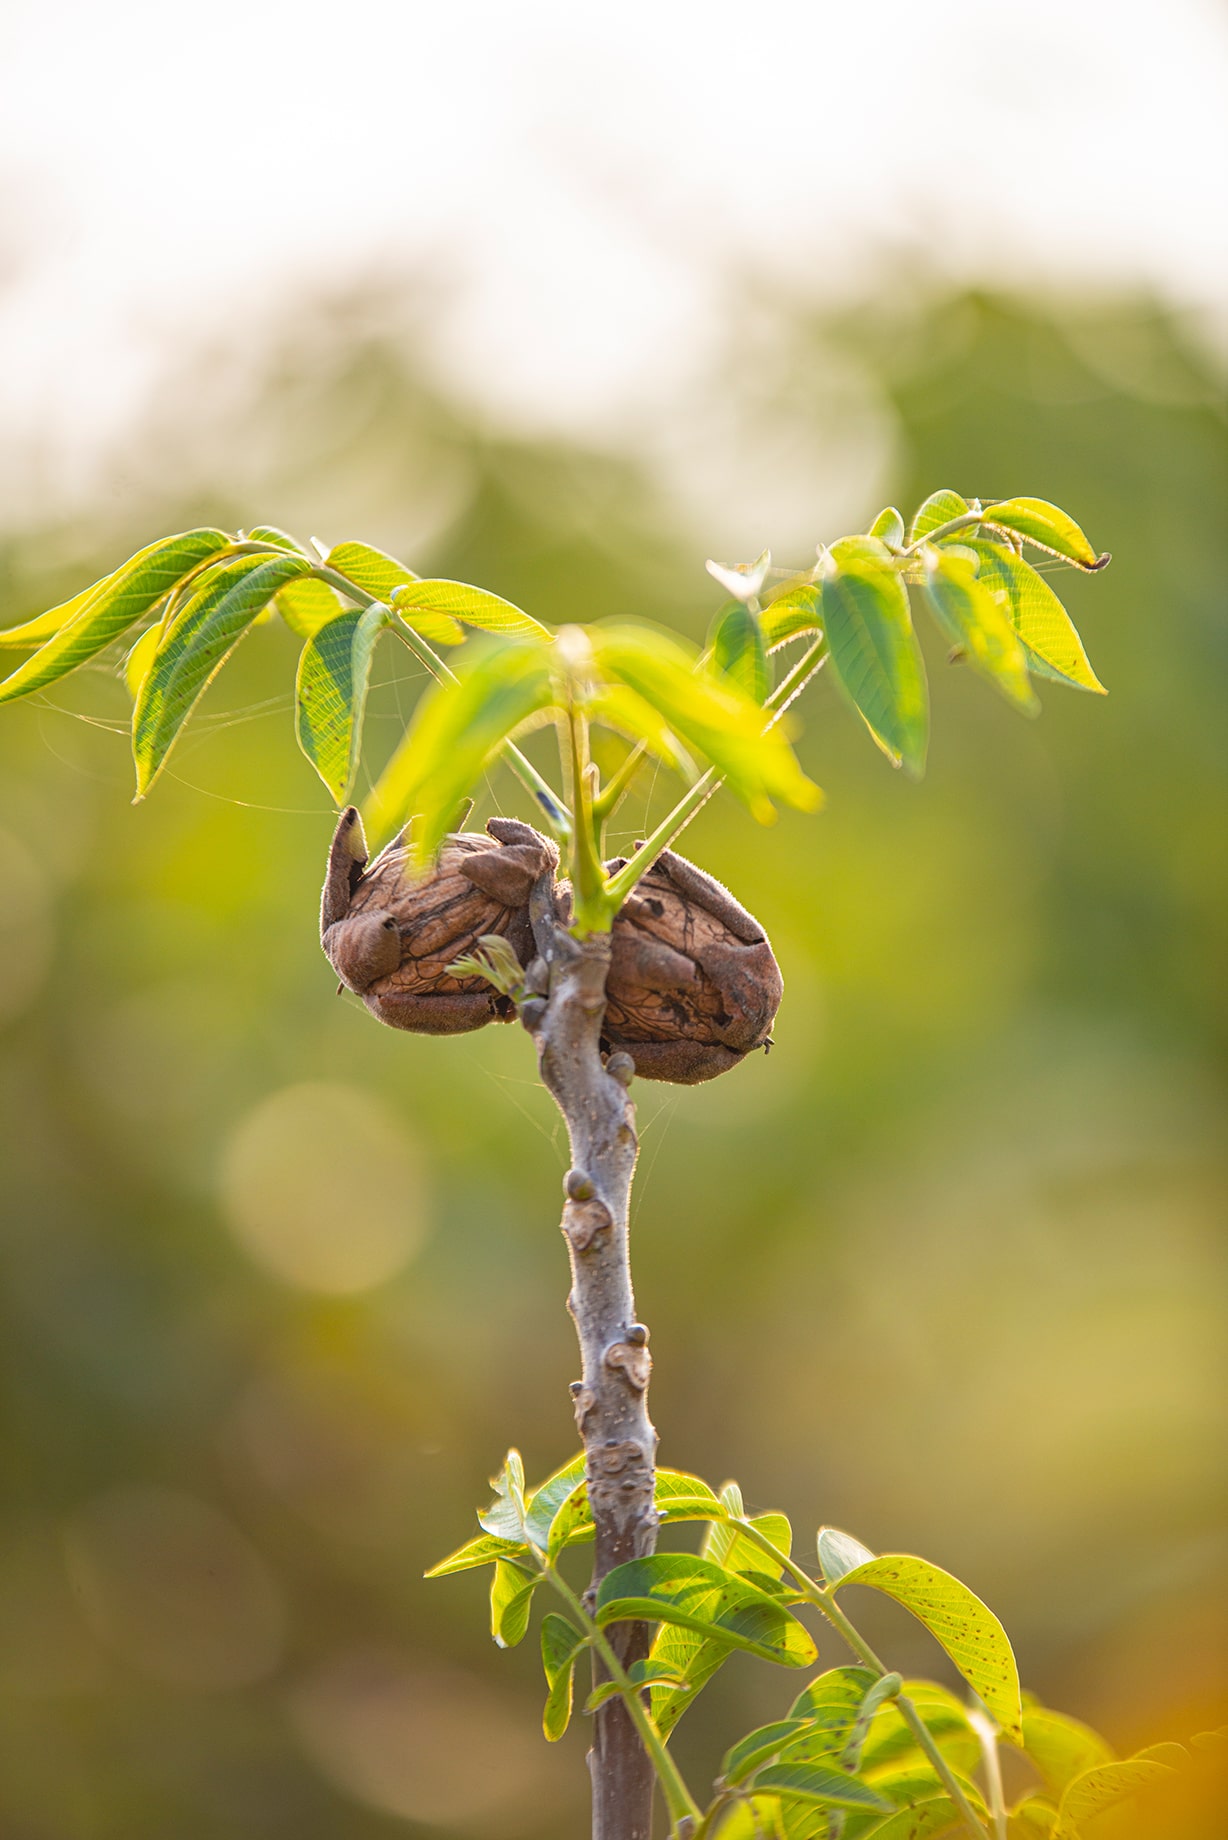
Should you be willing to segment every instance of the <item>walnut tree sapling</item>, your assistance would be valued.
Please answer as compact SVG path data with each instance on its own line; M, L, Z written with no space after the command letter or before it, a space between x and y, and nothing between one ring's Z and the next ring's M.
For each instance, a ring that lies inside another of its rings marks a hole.
M795 757L787 712L823 667L889 761L920 778L928 741L928 696L912 603L934 618L948 651L1023 713L1036 712L1035 679L1101 692L1079 636L1029 551L1088 572L1106 563L1067 514L1033 497L981 502L941 490L906 523L891 507L865 532L818 547L816 564L797 572L708 564L727 594L702 649L651 624L626 620L552 629L478 586L427 578L362 542L310 549L276 528L196 530L159 540L62 606L0 635L0 648L28 653L0 686L0 702L39 692L94 660L115 658L129 686L138 800L154 783L204 692L249 630L272 614L301 639L295 690L297 739L339 809L321 904L321 941L337 976L382 1023L438 1036L519 1020L570 1136L561 1220L582 1370L571 1391L583 1452L531 1492L511 1452L476 1537L434 1570L492 1567L492 1633L507 1646L523 1638L541 1584L559 1600L541 1624L548 1738L567 1728L578 1659L592 1662L590 1769L595 1840L648 1840L658 1788L673 1840L987 1834L1077 1838L1085 1818L1172 1775L1173 1756L1117 1760L1088 1728L1021 1701L1015 1660L1001 1625L965 1586L924 1560L873 1553L831 1528L820 1532L817 1571L797 1564L782 1514L747 1515L735 1484L718 1493L687 1472L656 1468L647 1328L636 1317L628 1252L628 1206L637 1150L633 1078L691 1084L727 1074L769 1043L783 983L765 931L738 899L672 847L695 815L722 786L763 822L781 805L811 812L822 797ZM710 1796L695 1797L668 1745L675 1724L714 1671L740 1649L797 1670L816 1660L809 1609L839 1631L856 1659L813 1676L783 1718L732 1746ZM876 1657L836 1600L853 1580L897 1598L936 1636L976 1696L971 1707L932 1683L905 1684ZM360 809L349 802L362 765L366 698L375 649L388 636L410 648L432 679ZM645 763L666 767L683 782L676 804L627 858L607 856L606 827ZM460 830L473 786L501 761L519 783L529 819L490 819L484 836ZM1037 1779L1011 1812L1003 1806L997 1746L1020 1750ZM520 752L518 737L546 724L558 737L557 786ZM703 1523L700 1554L654 1552L661 1521ZM594 727L622 739L621 763L604 783L589 753ZM559 1559L585 1541L595 1546L591 1586L579 1594Z

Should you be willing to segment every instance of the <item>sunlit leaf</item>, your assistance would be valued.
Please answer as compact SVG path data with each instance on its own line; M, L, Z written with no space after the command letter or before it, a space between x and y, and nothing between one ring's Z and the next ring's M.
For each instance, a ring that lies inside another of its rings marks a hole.
M148 614L173 588L204 561L233 545L234 539L221 530L202 528L166 538L144 549L83 596L64 606L76 609L36 652L0 683L0 702L8 701L43 688L78 668ZM18 643L15 628L7 636L7 643Z
M560 1468L528 1496L525 1517L525 1528L528 1540L542 1552L549 1548L551 1528L559 1510L585 1478L586 1456L581 1452Z
M1067 1786L1060 1799L1053 1840L1079 1840L1080 1824L1108 1811L1142 1792L1172 1779L1177 1772L1163 1762L1133 1758L1097 1766L1075 1777Z
M819 630L821 624L820 611L821 591L817 583L804 583L792 587L772 601L761 614L761 624L765 642L769 649L775 649L795 636Z
M1039 1772L1047 1788L1059 1795L1075 1777L1103 1764L1114 1761L1114 1753L1106 1741L1090 1727L1077 1720L1045 1708L1025 1707L1022 1720L1022 1748Z
M529 1555L527 1544L522 1540L504 1538L484 1533L468 1542L424 1573L424 1578L431 1579L446 1576L494 1563L501 1558L521 1558L527 1560Z
M56 634L114 578L108 574L67 601L17 626L0 630L0 648L29 649L39 646Z
M969 1723L965 1705L947 1689L929 1680L906 1680L901 1688L945 1758L957 1769L966 1773L976 1768L981 1756L981 1742ZM863 1774L893 1768L921 1754L916 1737L895 1701L888 1701L875 1712L862 1746L860 1764Z
M297 732L300 746L339 806L346 802L358 770L372 659L381 632L392 620L386 607L377 603L361 612L350 610L327 622L305 646L300 657L296 682Z
M1132 1760L1158 1762L1174 1769L1180 1769L1190 1762L1190 1753L1185 1746L1174 1741L1162 1741L1146 1747L1134 1753Z
M933 494L923 503L914 516L908 532L909 545L915 544L941 526L969 513L970 508L966 500L953 490L943 489Z
M808 1632L777 1596L769 1595L764 1575L756 1584L705 1559L686 1554L665 1553L634 1560L613 1569L602 1581L597 1594L596 1619L602 1628L623 1620L657 1620L671 1623L791 1667L807 1666L815 1657L815 1646Z
M344 542L331 549L326 559L326 566L340 574L359 588L390 606L398 590L411 588L420 581L416 574L395 558L369 545L355 542ZM409 606L406 601L399 601L397 609L403 619L432 644L453 645L462 643L464 635L458 621L448 613Z
M528 1571L514 1562L500 1559L496 1563L491 1588L491 1633L500 1648L513 1648L523 1639L528 1627L533 1594L541 1579L541 1573Z
M947 549L928 547L924 553L925 574L922 588L937 622L948 641L958 648L968 665L1024 713L1034 714L1040 708L1030 682L1025 652L1006 611L974 572L971 561Z
M654 1480L654 1503L661 1524L720 1519L724 1511L716 1495L698 1478L683 1472L658 1467ZM556 1512L550 1527L548 1552L552 1561L567 1546L591 1541L595 1534L585 1483L581 1481L571 1492Z
M889 1812L892 1805L874 1789L847 1773L830 1766L804 1762L782 1762L766 1766L756 1775L756 1788L780 1793L784 1797L829 1806Z
M595 686L586 698L586 706L590 719L603 724L633 740L642 742L651 754L692 782L698 775L693 759L658 712L636 692L625 684L604 683Z
M802 772L781 726L767 727L763 710L726 678L698 666L697 653L674 638L645 625L598 625L589 629L595 661L602 675L625 683L651 704L680 738L719 769L758 819L767 823L773 816L773 800L804 810L815 810L823 796Z
M902 547L905 542L905 524L901 513L892 505L880 512L870 527L868 534L873 537L892 547Z
M1056 1806L1046 1797L1039 1795L1028 1795L1017 1802L1010 1812L1007 1824L1008 1840L1050 1840L1057 1818Z
M156 623L144 632L128 654L124 664L124 679L130 694L135 701L150 670L161 639L161 625Z
M276 596L274 605L278 614L289 629L302 639L309 640L326 624L346 610L347 604L331 586L313 575L304 575L287 584Z
M777 1796L756 1794L738 1802L721 1820L717 1832L718 1840L788 1840L783 1820L782 1804Z
M912 777L920 777L924 769L928 736L928 696L924 668L910 617L907 590L885 547L874 538L849 539L833 547L825 564L821 588L821 617L836 680L884 753L896 766L903 764Z
M791 1737L803 1730L806 1721L798 1718L788 1718L767 1725L749 1733L726 1753L721 1766L720 1775L727 1783L734 1785L746 1780L761 1765L776 1757Z
M984 521L986 525L1014 532L1036 546L1088 570L1094 570L1107 564L1108 556L1098 556L1080 527L1064 511L1040 499L1019 497L985 506Z
M852 1666L844 1666L827 1670L809 1683L790 1708L790 1719L806 1722L798 1740L806 1746L806 1755L816 1760L822 1757L841 1757L857 1726L867 1694L875 1685L876 1677L870 1669Z
M771 561L771 550L764 550L753 563L725 565L710 559L705 564L708 573L735 598L746 601L757 598L761 592L769 570Z
M458 658L457 677L432 685L420 699L408 731L390 759L362 810L367 835L383 841L415 815L411 852L414 865L421 869L434 857L463 800L508 739L530 716L548 706L552 696L549 649L543 644L517 639L495 639L469 647Z
M132 745L137 774L137 798L143 797L158 777L190 713L249 628L284 583L310 566L304 558L286 554L272 557L241 557L207 572L164 631L151 666L141 686L133 716Z
M523 1541L527 1539L524 1467L520 1452L513 1448L508 1452L501 1470L489 1480L496 1498L490 1506L478 1514L479 1524L487 1533L499 1538Z
M979 558L979 580L998 599L1025 648L1029 669L1034 673L1101 695L1105 692L1090 663L1078 633L1061 601L1045 579L1032 566L1003 545L969 538L964 545Z
M710 628L709 639L714 665L756 704L763 704L771 685L770 669L760 618L741 600L731 600L717 613Z
M839 1589L853 1583L865 1584L897 1600L930 1630L969 1684L979 1694L991 1716L1013 1741L1022 1741L1020 1685L1014 1655L1002 1624L968 1587L939 1568L911 1555L886 1555L860 1565L841 1579Z
M570 1720L573 1696L573 1680L576 1657L586 1643L584 1633L560 1615L549 1613L544 1617L541 1632L542 1661L547 1683L548 1694L543 1714L543 1730L548 1741L556 1741L564 1735Z
M824 1527L819 1530L817 1538L817 1553L823 1575L828 1584L835 1584L848 1573L877 1556L852 1536L834 1527Z
M480 588L448 580L415 580L410 584L394 588L392 598L396 611L412 626L420 630L419 620L422 615L447 615L487 633L549 639L549 629L509 602Z
M245 533L244 541L266 543L288 552L306 556L311 560L315 558L291 535L277 526L256 526Z
M901 1808L882 1822L860 1829L856 1835L850 1835L850 1840L859 1840L862 1834L866 1840L945 1840L948 1835L954 1840L956 1835L965 1833L960 1812L954 1802L944 1794L914 1806Z

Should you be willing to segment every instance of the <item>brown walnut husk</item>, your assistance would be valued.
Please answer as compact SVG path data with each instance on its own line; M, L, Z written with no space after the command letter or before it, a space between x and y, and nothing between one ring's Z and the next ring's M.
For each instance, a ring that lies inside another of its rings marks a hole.
M700 1083L731 1069L753 1050L770 1045L770 1032L783 992L782 977L763 928L718 881L673 852L665 851L639 883L615 919L602 1046L631 1054L639 1077L683 1084ZM621 859L606 866L611 872L622 865Z
M511 1002L481 977L454 977L447 968L486 935L504 935L523 964L533 955L527 902L535 878L557 863L557 851L527 825L511 820L490 819L488 836L462 833L447 837L435 867L417 879L406 876L407 851L400 841L386 849L370 867L358 812L350 807L342 816L333 840L321 906L321 942L341 982L361 997L374 1016L390 1026L441 1036L465 1032L515 1016Z

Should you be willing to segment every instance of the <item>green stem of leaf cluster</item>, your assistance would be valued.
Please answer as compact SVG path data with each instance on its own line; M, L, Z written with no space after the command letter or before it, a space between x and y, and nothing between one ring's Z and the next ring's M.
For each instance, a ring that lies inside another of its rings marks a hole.
M843 1638L854 1654L881 1679L890 1672L838 1605L835 1586L819 1584L777 1547L749 1520L738 1520L739 1530L756 1544L792 1577L804 1599L817 1607ZM973 1840L987 1840L985 1829L920 1714L905 1694L898 1694L896 1703L918 1746L930 1762Z
M609 931L616 909L610 904L607 879L600 857L593 808L587 719L572 699L566 715L570 764L572 827L570 854L573 913L572 931L578 939Z

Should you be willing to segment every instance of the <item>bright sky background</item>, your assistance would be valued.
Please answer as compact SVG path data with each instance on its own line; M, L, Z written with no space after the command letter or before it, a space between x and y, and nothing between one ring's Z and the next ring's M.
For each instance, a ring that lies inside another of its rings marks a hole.
M1220 327L1228 288L1224 177L1228 170L1228 26L1216 0L1034 0L1008 8L971 0L716 3L493 0L211 0L199 7L137 0L8 0L0 54L0 473L11 479L35 440L68 482L136 412L161 369L220 326L264 325L280 300L370 269L391 269L439 291L438 365L497 418L600 432L652 412L715 346L732 273L746 269L847 296L885 251L923 251L944 273L1025 283L1146 283Z

